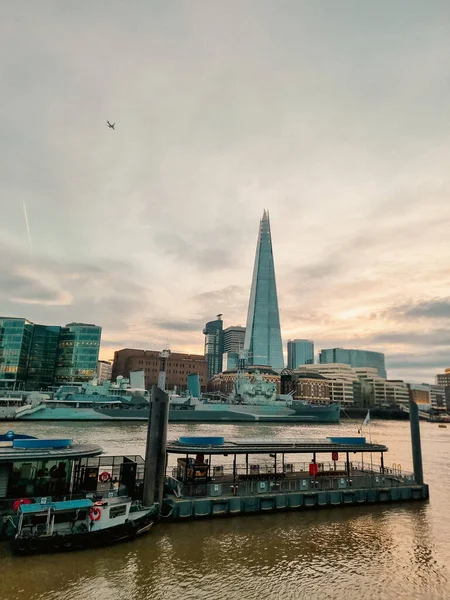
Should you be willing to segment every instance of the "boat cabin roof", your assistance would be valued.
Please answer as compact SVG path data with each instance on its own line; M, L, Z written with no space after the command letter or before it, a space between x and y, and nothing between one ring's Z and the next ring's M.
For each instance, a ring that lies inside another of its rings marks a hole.
M340 451L345 452L384 452L388 450L386 445L367 442L365 437L330 437L319 440L311 439L307 440L293 439L232 439L226 440L222 437L181 437L177 440L168 442L166 449L168 453L187 455L200 453L213 454L255 454L278 453L314 453Z
M89 499L76 499L78 500L73 500L61 502L56 502L43 504L39 503L31 504L20 504L19 511L23 514L34 514L42 512L47 512L50 508L55 511L83 509L83 508L87 509L93 507L93 502Z
M73 444L72 439L40 439L14 433L12 430L5 434L0 436L0 463L8 463L25 460L55 459L60 460L96 456L102 454L102 448L93 444Z

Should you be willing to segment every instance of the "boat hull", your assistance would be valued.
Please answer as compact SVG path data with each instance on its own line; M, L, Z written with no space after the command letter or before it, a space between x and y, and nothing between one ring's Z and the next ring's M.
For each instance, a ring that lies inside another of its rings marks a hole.
M155 512L150 510L147 514L137 519L128 521L122 524L102 530L75 534L71 534L43 537L32 536L30 537L15 537L10 543L14 554L19 555L26 555L74 551L116 544L122 542L133 540L137 536L148 532L151 528L155 520Z
M217 423L226 422L231 423L244 422L277 423L338 423L340 419L340 410L339 405L333 404L326 406L298 406L293 410L275 406L261 406L243 405L229 406L211 404L203 406L198 405L193 409L171 408L169 415L169 422L178 423ZM55 408L45 408L32 414L23 415L20 419L26 420L69 421L148 421L148 410L128 408L121 409L94 408L71 408L57 407Z

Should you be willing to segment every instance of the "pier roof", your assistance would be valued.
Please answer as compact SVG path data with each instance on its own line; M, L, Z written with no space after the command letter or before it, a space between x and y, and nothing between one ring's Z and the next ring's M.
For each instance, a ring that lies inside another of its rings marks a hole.
M167 443L166 449L168 453L179 454L195 454L199 453L208 454L255 454L278 453L296 453L347 452L369 453L376 452L385 452L389 449L383 444L367 443L365 438L333 437L318 440L312 439L308 440L276 439L230 439L225 441L224 438L205 438L185 437Z

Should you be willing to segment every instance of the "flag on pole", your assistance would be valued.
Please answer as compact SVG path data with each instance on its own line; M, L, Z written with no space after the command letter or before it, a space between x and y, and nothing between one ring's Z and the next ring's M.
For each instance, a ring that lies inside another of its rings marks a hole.
M363 423L364 426L370 423L370 409L369 409Z

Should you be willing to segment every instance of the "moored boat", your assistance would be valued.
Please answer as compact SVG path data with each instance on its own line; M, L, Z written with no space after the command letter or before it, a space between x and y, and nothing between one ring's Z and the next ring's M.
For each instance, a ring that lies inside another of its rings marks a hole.
M21 555L78 550L112 544L133 539L138 535L148 532L152 526L158 511L157 505L145 507L127 497L114 497L95 502L88 498L48 503L20 504L18 508L18 526L16 535L11 541L13 553Z

